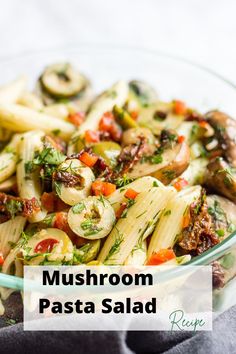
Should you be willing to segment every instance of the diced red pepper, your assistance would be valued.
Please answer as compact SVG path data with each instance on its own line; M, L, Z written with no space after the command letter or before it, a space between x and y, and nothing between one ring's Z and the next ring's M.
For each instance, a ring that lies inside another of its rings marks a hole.
M57 212L55 216L55 219L52 226L53 227L57 228L65 232L70 238L73 244L77 246L77 247L81 247L85 242L85 239L80 237L73 232L70 228L68 222L68 216L67 212Z
M174 251L171 249L162 249L157 252L152 254L152 255L149 260L148 259L147 265L159 265L164 263L175 258L176 257Z
M104 196L108 196L114 192L115 192L116 188L116 185L111 183L105 182L104 181L105 186L104 187Z
M54 211L55 196L53 192L47 193L48 192L44 192L41 197L41 201L42 205L47 211L52 212Z
M121 216L124 210L126 209L127 203L123 203L119 206L121 207L116 211L116 217L118 220Z
M112 139L116 141L119 141L121 138L122 134L122 130L120 126L116 123L114 116L111 112L106 112L102 117L99 123L99 130L103 132L109 133Z
M185 136L181 135L179 136L178 137L178 143L180 143L180 144L184 142L185 140Z
M122 136L122 130L120 126L115 122L113 123L115 124L112 124L109 132L112 139L112 140L116 141L120 141Z
M138 112L136 111L132 111L129 113L132 119L137 120L138 116Z
M203 128L206 128L208 126L208 122L204 120L202 120L199 122L199 126Z
M37 253L47 253L51 252L54 246L59 243L59 241L55 239L49 238L44 240L43 240L37 244L35 248L34 247L34 252Z
M49 192L51 193L44 192L42 196L41 197L41 202L43 207L49 212L59 211L64 210L69 207L68 206L68 205L63 202L54 192Z
M97 161L98 160L98 156L95 155L87 152L86 151L82 153L79 158L81 162L82 162L89 167L93 167Z
M3 254L4 253L0 252L0 266L2 266L4 262L4 259Z
M107 132L110 132L111 127L114 122L114 116L111 112L108 112L104 113L99 123L99 130Z
M111 183L100 181L102 180L97 180L92 183L92 190L93 194L97 196L100 195L108 196L113 193L116 189L116 185Z
M70 114L69 113L68 119L71 123L77 126L79 126L83 123L85 118L85 114L82 112L78 112Z
M185 115L187 112L187 108L186 104L182 101L178 100L174 100L176 101L173 101L173 112L178 115Z
M188 181L183 178L179 178L173 185L174 188L178 191L182 190L182 189L188 185Z
M99 140L99 133L96 131L91 130L87 130L86 132L85 130L85 141L88 143L92 143L99 142L100 138Z
M97 180L93 182L92 185L92 193L97 196L98 195L99 195L103 194L104 186L104 182L99 180Z
M211 151L209 154L209 158L212 159L216 157L222 156L222 150L218 149L218 150Z
M124 195L125 197L131 199L135 199L139 193L134 190L130 188L128 189L127 190Z
M190 212L186 213L183 217L182 228L185 228L189 226L191 219Z

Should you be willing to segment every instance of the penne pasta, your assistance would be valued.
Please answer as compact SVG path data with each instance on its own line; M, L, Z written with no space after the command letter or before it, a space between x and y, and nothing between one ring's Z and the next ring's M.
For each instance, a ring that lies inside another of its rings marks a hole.
M158 251L162 249L172 248L176 240L182 229L183 222L183 218L192 202L199 198L201 193L201 186L196 186L184 190L171 198L168 202L165 208L162 213L159 221L157 225L151 238L150 244L149 244L147 257L149 258L153 253Z
M23 267L22 263L18 257L20 256L21 252L19 248L15 247L16 248L12 249L6 258L2 267L2 273L16 276L21 277L23 276ZM2 300L6 300L14 291L15 290L11 289L0 287L0 296Z
M20 77L14 81L4 86L0 87L0 103L6 104L8 103L12 103L16 102L25 90L26 88L27 80L25 76L21 76L23 77Z
M134 204L129 209L127 213L127 217L119 219L119 220L109 235L98 257L98 260L109 265L121 265L123 264L138 242L142 242L151 233L160 213L165 207L169 199L175 192L172 188L162 187L157 188L153 187L149 191L141 193L137 196Z
M147 244L146 240L136 244L134 248L126 259L124 263L124 265L134 266L135 267L144 265L146 261L147 255Z
M16 172L16 166L18 159L17 149L20 139L21 139L21 135L17 134L15 135L14 135L10 142L3 150L0 154L0 182L4 181Z
M85 131L90 129L97 130L99 122L103 114L108 111L111 111L115 105L123 106L128 96L128 87L127 83L123 81L120 81L115 84L107 91L106 91L100 96L96 100L91 107L85 121L78 129L73 135L70 143L69 150L69 155L76 151L76 146L77 142L81 135L85 133Z
M22 105L35 110L42 110L43 108L43 104L39 97L35 95L35 94L31 92L25 91L19 98L17 101L18 104Z
M162 187L163 185L162 183L155 178L150 176L147 176L140 178L118 189L114 192L107 198L110 203L116 212L119 208L122 202L124 202L126 198L125 199L125 194L128 189L132 189L139 193L147 191L153 187Z
M62 138L68 140L74 131L74 127L71 123L61 120L57 118L34 110L27 107L24 107L18 104L5 104L1 103L0 106L0 115L1 125L6 128L13 131L20 132L24 132L32 130L42 130L46 133L51 134L55 132Z
M39 204L42 193L42 189L40 181L39 169L37 169L32 172L27 171L27 164L33 160L35 152L42 150L43 146L42 138L44 137L44 133L40 131L32 131L34 132L29 132L24 135L19 145L19 155L21 156L21 160L17 166L17 184L20 197L30 199L35 197ZM41 210L33 215L29 220L31 222L36 222L40 221L44 219L47 213L45 210L41 209Z
M9 130L2 127L0 127L0 143L1 145L8 142L12 136L13 135L12 131Z
M70 109L68 105L64 104L53 104L51 105L45 106L42 110L44 113L58 118L59 119L63 120L67 120L68 116L70 113Z
M0 183L0 191L3 192L7 192L14 189L15 188L17 184L16 180L16 176L15 175L7 179Z
M13 219L11 219L1 224L0 225L0 249L2 253L4 258L8 255L12 247L19 239L24 229L26 222L26 218L25 218L21 216L17 216Z

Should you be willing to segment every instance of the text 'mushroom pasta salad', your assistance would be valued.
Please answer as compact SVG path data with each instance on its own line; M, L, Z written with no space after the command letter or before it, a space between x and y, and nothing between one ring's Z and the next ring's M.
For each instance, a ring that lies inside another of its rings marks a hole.
M26 79L22 77L0 89L0 253L0 265L3 273L23 276L23 264L34 265L77 265L81 264L136 265L182 264L219 243L235 230L236 222L236 143L236 122L226 114L218 111L201 114L181 101L164 102L160 101L155 90L147 83L135 80L128 82L120 81L98 96L94 96L89 80L69 63L58 63L47 67L38 79L33 92L27 90ZM235 265L228 267L219 262L215 262L216 276L215 285L220 287L236 273ZM9 291L1 294L4 299L9 295Z

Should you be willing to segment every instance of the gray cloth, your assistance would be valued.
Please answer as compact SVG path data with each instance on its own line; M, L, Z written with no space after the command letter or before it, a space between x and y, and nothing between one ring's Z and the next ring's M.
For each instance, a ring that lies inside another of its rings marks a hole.
M22 328L22 324L15 325L11 327L4 328L0 330L0 353L13 354L19 353L30 354L46 353L65 354L93 354L91 353L102 354L157 354L161 353L170 354L236 354L236 306L230 309L215 320L212 332L198 332L194 334L190 332L38 332L24 332Z

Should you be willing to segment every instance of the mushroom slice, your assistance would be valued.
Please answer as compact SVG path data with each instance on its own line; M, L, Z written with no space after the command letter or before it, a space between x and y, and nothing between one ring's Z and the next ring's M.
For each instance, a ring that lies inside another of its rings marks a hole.
M43 73L40 79L42 85L45 90L52 96L62 98L66 98L77 95L85 86L86 80L83 75L82 75L76 70L68 63L58 63L47 67Z
M233 118L226 114L222 112L218 111L210 111L204 116L207 120L214 129L215 130L215 134L224 153L225 157L233 167L236 167L236 122Z
M78 159L68 159L60 164L54 176L54 183L55 189L58 195L66 204L73 205L77 204L80 201L88 196L90 192L92 183L94 181L95 177L91 169L82 164Z
M91 196L70 208L68 215L68 221L69 225L73 232L79 236L90 240L103 238L108 235L111 230L116 219L114 211L112 207L108 201L101 197Z
M172 180L182 174L186 170L189 165L190 159L190 150L188 145L184 142L180 144L176 144L173 148L169 148L164 151L160 157L159 161L157 163L153 163L155 160L144 162L140 161L136 163L130 171L128 171L127 176L130 178L136 178L148 175L150 175L156 178L165 184L169 184Z
M142 127L139 127L135 128L131 128L127 130L123 133L122 140L122 145L125 146L133 144L136 144L138 140L143 139L145 139L149 144L153 144L155 140L155 138L150 129Z
M229 200L223 197L214 194L206 196L206 200L208 207L208 213L211 215L214 228L219 237L223 239L226 237L236 229L236 205Z
M223 158L218 158L212 161L208 164L206 173L205 178L205 182L208 187L212 189L236 203L236 174L229 165Z

